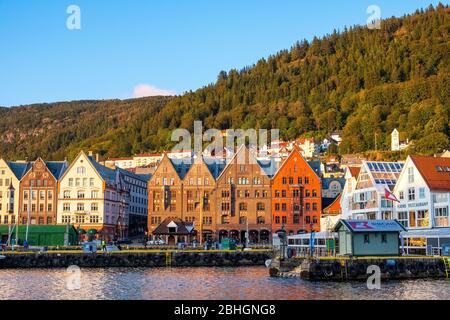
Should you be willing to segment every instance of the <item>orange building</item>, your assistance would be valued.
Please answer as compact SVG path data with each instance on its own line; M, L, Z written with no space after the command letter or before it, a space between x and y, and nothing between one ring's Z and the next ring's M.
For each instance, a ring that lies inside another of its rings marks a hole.
M321 179L311 167L302 155L299 148L295 146L288 158L284 161L272 180L272 231L276 232L282 229L282 225L288 234L292 234L315 231L316 232L320 230L321 196Z

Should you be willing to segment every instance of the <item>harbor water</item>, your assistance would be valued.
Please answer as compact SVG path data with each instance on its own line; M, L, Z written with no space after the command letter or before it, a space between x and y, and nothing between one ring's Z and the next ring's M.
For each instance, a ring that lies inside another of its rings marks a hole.
M369 290L364 282L310 282L299 279L269 278L268 269L261 267L245 267L243 268L124 268L94 269L83 268L77 279L77 288L69 285L71 274L64 269L10 269L0 270L0 299L20 300L25 299L41 300L78 299L84 300L109 299L170 300L174 299L185 300L231 300L235 299L252 300L263 300L354 299L400 300L405 299L441 299L450 300L450 280L414 280L381 282L381 289Z

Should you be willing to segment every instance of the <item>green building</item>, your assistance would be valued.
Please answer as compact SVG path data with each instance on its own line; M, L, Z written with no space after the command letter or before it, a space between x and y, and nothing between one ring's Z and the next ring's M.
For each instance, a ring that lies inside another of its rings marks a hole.
M78 237L76 229L71 224L70 226L64 225L30 225L28 232L28 244L31 246L61 246L65 245L65 240L67 237L68 245L77 245ZM14 244L16 237L16 235L14 226L0 225L0 234L2 243L6 243L11 229L12 229L11 240ZM20 225L18 234L19 244L23 244L26 236L26 225Z
M333 229L338 234L339 248L337 254L340 255L365 256L396 256L400 255L400 232L406 230L397 220L340 220Z

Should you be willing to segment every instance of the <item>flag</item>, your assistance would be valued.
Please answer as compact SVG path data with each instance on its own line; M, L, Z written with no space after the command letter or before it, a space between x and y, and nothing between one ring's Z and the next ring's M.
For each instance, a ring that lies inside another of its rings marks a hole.
M385 189L385 198L388 200L394 201L400 203L400 202L394 194L392 193L387 189Z

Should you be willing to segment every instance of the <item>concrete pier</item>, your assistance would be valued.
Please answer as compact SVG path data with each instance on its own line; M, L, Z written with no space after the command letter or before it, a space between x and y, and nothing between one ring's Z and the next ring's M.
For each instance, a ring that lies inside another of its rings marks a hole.
M122 251L109 253L97 252L98 253L64 252L20 253L2 253L6 258L0 260L0 269L13 268L65 268L72 265L83 267L103 268L106 267L213 267L232 266L252 266L259 265L264 266L265 261L271 257L271 251L250 251L246 252L234 251L168 251L130 251L126 252Z
M373 274L373 268L369 269L370 266L374 266L379 267L381 278L386 280L390 279L394 280L428 278L446 278L447 276L445 263L443 258L435 257L369 257L367 258L317 258L319 259L303 258L287 259L284 261L271 263L269 274L274 277L295 277L307 280L318 281L366 281L369 276Z

